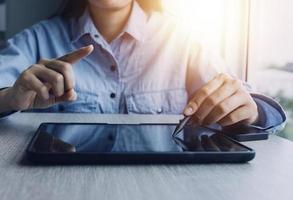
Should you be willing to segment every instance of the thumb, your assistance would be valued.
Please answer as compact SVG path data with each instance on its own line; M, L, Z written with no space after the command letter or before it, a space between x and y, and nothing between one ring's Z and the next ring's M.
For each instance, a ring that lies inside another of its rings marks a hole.
M71 64L73 64L79 60L91 54L94 49L93 45L89 45L84 47L83 47L77 50L63 56L57 59L58 60L70 63Z

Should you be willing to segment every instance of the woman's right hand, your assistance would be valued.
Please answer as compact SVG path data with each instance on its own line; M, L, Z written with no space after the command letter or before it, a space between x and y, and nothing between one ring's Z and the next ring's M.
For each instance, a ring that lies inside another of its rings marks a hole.
M11 111L19 111L28 109L39 108L46 108L51 106L57 103L76 100L77 96L74 90L74 85L75 80L73 71L72 64L85 57L89 55L93 50L93 46L89 45L54 60L42 60L35 64L30 67L21 74L15 83L14 86L5 90L6 94L5 96L6 102L10 102L8 106Z

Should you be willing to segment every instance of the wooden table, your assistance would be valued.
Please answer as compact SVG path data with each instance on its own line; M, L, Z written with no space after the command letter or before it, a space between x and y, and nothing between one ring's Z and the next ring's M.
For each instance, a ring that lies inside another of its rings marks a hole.
M245 164L174 165L126 166L33 166L28 164L24 156L25 149L33 134L41 122L93 122L126 123L153 122L160 123L177 122L180 116L112 115L78 114L55 114L19 113L0 121L0 200L7 200L19 199L23 200L44 199L80 200L95 199L103 200L112 199L126 200L151 199L169 200L178 199L237 200L241 199L250 200L277 200L293 200L293 143L274 135L267 141L249 142L245 144L256 150L256 157L252 162Z

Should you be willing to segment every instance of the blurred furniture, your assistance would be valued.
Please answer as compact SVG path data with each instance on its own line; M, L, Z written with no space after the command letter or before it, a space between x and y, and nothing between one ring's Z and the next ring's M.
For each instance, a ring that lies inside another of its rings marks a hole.
M53 15L58 9L63 0L27 0L23 1L17 0L0 0L0 40L4 40L9 38L18 32L36 23L41 20L48 18Z

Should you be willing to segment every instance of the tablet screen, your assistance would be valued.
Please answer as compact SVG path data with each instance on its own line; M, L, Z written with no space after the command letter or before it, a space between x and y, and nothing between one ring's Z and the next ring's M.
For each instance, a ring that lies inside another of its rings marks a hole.
M249 149L225 137L221 134L202 127L192 126L187 127L173 139L172 134L175 128L175 125L114 125L92 124L45 124L40 127L37 135L33 141L31 149L32 151L41 152L57 152L67 153L82 152L104 153L113 152L166 152L170 152L197 151L202 152L207 151L211 152L236 151L247 152Z

